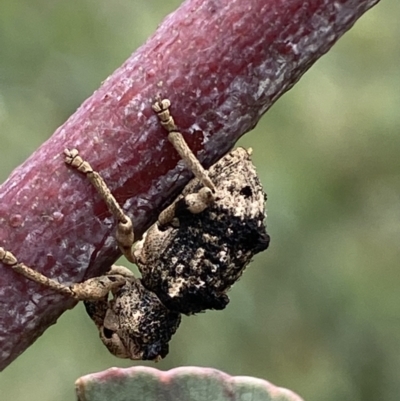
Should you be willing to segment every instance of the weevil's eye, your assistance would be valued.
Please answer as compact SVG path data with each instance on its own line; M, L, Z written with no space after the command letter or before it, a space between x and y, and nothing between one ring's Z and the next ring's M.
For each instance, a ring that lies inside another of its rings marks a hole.
M110 339L113 337L111 336L115 333L112 330L108 329L105 327L103 327L103 333L105 338Z
M130 354L118 334L114 331L103 327L100 331L100 337L102 341L107 348L111 353L117 357L122 358L141 359L141 354L134 353Z

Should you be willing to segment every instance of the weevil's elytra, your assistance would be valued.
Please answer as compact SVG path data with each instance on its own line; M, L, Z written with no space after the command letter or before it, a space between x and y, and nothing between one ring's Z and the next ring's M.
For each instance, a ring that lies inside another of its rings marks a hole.
M215 201L201 213L194 214L179 206L182 199L189 194L198 192L202 187L201 183L196 179L189 183L175 202L175 221L168 225L157 223L150 228L145 239L136 246L135 256L142 275L143 284L150 290L156 293L160 299L169 309L187 314L191 314L210 309L223 309L229 301L227 291L239 278L254 255L266 249L269 244L269 237L265 230L265 195L249 155L245 149L238 148L227 155L209 169L209 175L216 188Z
M0 247L0 262L29 279L63 294L85 302L87 312L98 328L101 339L110 352L120 358L159 360L168 354L170 339L179 326L182 312L189 315L209 309L223 309L229 301L227 292L240 277L253 256L269 246L269 238L265 228L265 195L247 151L241 148L234 150L206 171L191 151L178 130L169 111L170 101L166 99L156 101L152 106L162 125L168 132L168 138L196 178L189 183L178 198L161 213L158 220L134 247L133 223L117 202L103 179L79 153L77 149L65 150L65 163L83 174L96 189L117 222L116 238L121 251L130 262L137 263L143 278L135 278L129 269L119 266L112 266L106 275L67 285L46 277L18 260L13 254Z

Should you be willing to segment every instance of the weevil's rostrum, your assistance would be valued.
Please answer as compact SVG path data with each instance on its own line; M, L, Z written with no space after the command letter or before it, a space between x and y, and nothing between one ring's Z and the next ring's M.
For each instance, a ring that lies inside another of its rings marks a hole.
M134 246L133 224L130 218L118 204L99 173L93 170L90 164L80 156L77 149L65 150L65 162L76 170L84 174L105 202L117 222L116 238L121 250L128 260L138 265L142 278L135 278L130 270L119 266L112 266L106 275L89 279L81 283L65 285L47 277L22 263L10 252L0 247L0 261L31 280L66 295L85 302L87 312L98 328L101 339L111 353L118 357L131 359L158 360L165 357L168 353L170 339L180 325L181 313L190 315L209 309L223 309L229 302L227 292L240 277L254 255L268 248L269 240L265 225L265 195L248 151L242 148L232 151L211 167L208 171L203 168L184 140L169 111L170 101L166 99L156 101L152 106L162 125L168 132L168 138L196 178L189 183L175 201L160 214L158 220Z

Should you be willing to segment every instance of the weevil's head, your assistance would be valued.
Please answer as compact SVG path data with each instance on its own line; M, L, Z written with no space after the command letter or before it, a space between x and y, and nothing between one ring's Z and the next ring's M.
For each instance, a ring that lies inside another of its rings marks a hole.
M179 313L169 311L161 302L155 294L145 289L139 279L132 278L114 294L114 298L107 303L108 307L104 314L103 324L98 325L101 339L111 353L120 358L126 358L134 360L152 360L159 361L169 353L169 342L172 336L176 331L180 323L181 317Z

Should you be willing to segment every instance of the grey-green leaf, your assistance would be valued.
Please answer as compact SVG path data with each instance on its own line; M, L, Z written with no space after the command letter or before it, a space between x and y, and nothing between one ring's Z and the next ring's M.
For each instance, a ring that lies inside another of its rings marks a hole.
M299 396L289 390L275 386L267 381L251 377L239 376L230 376L213 368L187 367L182 367L166 371L162 371L152 368L139 366L126 369L112 368L105 371L80 377L76 382L76 388L78 401L303 401Z

